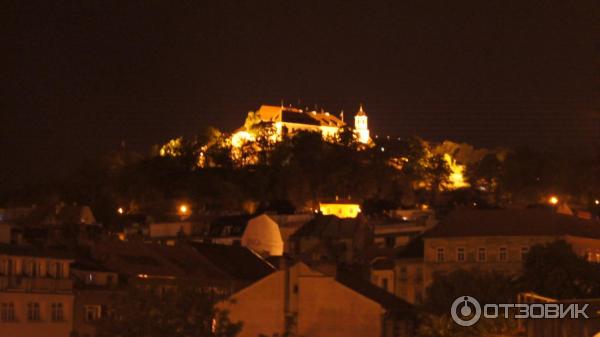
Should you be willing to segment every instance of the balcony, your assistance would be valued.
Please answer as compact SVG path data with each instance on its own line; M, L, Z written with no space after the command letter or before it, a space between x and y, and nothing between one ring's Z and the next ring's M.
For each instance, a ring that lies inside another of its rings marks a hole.
M9 275L11 276L2 275L0 278L0 291L20 291L43 292L70 292L73 288L73 283L71 279L38 278L18 275Z

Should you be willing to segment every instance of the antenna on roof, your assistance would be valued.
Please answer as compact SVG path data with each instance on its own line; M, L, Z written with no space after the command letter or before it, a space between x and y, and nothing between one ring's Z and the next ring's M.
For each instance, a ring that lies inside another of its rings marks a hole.
M285 100L281 99L281 107L283 110L284 106L284 101Z
M340 118L343 123L344 121L344 113L343 108L340 113Z

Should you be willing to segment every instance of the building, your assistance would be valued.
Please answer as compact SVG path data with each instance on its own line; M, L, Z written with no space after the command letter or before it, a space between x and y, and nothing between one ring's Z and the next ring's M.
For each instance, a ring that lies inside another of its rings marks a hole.
M245 215L221 217L214 220L210 227L208 238L210 242L218 244L231 245L238 245L249 248L263 256L279 256L283 255L284 251L288 251L290 236L307 221L311 219L313 215L290 215L284 216L265 214L254 216Z
M526 336L562 337L567 336L596 337L600 336L600 299L596 298L590 299L582 299L560 300L543 296L533 293L522 293L518 295L518 303L539 303L543 304L550 303L561 305L579 304L581 306L587 304L588 306L586 313L590 318L588 319L581 317L577 319L570 319L569 317L561 319L535 319L519 320L519 330Z
M419 304L423 303L425 286L423 275L423 257L424 243L421 236L414 239L407 245L400 250L396 250L387 256L379 256L373 259L371 263L371 282L381 288L394 294L398 297L410 303Z
M525 256L533 245L547 243L561 239L572 245L574 252L581 256L587 257L590 261L600 262L600 222L588 220L544 210L459 210L450 214L436 227L425 235L424 261L426 268L426 282L431 282L433 273L450 271L461 268L466 269L479 268L477 269L519 274Z
M90 337L96 334L95 322L108 314L112 301L113 295L117 292L121 291L123 285L119 280L119 274L107 268L96 261L86 258L79 258L71 265L72 277L74 284L74 291L75 297L73 309L73 335L83 337Z
M70 264L74 259L63 251L44 249L35 249L31 247L7 245L0 245L0 336L23 337L45 336L68 337L73 329L73 306L74 300L73 283L70 277Z
M19 244L22 242L23 232L22 227L11 223L0 222L0 244Z
M341 218L331 215L317 215L315 218L305 224L290 237L292 247L291 251L292 255L300 257L306 261L321 262L329 262L334 264L341 263L350 264L365 261L367 249L372 243L372 229L363 217L351 218Z
M197 287L217 296L226 296L276 271L273 266L248 249L241 247L195 243L188 245L181 244L170 246L138 242L126 242L113 241L100 243L92 248L91 256L79 257L71 266L75 297L72 314L74 336L96 336L96 321L109 314L116 298L130 287L139 287L161 292L176 289L182 284Z
M434 275L448 273L459 269L501 272L507 274L520 274L523 261L531 246L560 240L564 240L571 245L575 253L593 262L600 262L600 222L538 209L522 209L483 210L461 209L451 213L434 228L422 235L422 244L416 241L394 257L395 283L393 287L400 297L414 303L424 296L423 292L433 281ZM381 286L377 281L382 268L372 268L372 281ZM420 279L419 283L410 280Z
M246 125L235 131L232 136L231 142L234 147L239 147L246 142L255 140L257 136L253 133L252 126L262 123L271 123L274 127L274 140L279 140L285 135L290 135L300 131L318 132L322 134L323 138L328 139L334 138L341 128L347 125L343 120L343 113L338 117L328 112L320 111L306 111L292 107L263 105L255 112L249 112ZM361 143L366 144L370 142L370 135L368 127L368 118L361 105L355 116L354 129L357 139Z
M327 202L319 202L319 208L320 212L324 215L331 215L335 216L339 218L356 218L361 212L360 205L350 200L342 200L336 199L335 201Z
M234 322L241 321L243 325L239 337L255 337L261 335L270 336L287 332L300 336L311 337L332 337L407 336L411 335L412 323L415 316L414 308L407 303L370 284L347 275L327 275L301 262L276 272L233 294L228 300L219 304L219 308L228 310L230 319Z

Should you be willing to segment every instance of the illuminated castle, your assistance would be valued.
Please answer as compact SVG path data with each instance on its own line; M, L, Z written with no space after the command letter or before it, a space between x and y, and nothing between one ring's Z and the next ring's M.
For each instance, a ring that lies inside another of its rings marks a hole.
M245 142L255 140L255 135L251 132L252 125L263 123L272 123L275 129L275 137L280 140L284 134L293 134L300 131L320 132L325 139L333 139L342 127L347 126L343 119L343 111L339 117L328 112L306 111L292 107L262 105L257 112L249 112L245 125L234 132L231 139L232 145L236 147L240 146ZM358 141L364 144L370 143L370 135L368 127L368 118L361 105L357 113L354 118L354 130Z

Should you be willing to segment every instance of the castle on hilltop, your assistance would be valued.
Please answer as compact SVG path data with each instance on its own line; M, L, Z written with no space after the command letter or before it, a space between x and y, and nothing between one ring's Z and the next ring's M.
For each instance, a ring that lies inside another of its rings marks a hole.
M251 125L262 123L273 123L275 130L275 136L278 140L285 134L293 134L299 131L321 132L323 138L330 139L336 136L340 129L346 125L343 118L343 110L339 117L324 111L317 112L316 110L308 111L292 107L263 105L255 112L249 112L245 125L235 131L232 136L232 145L239 146L245 142L256 140L250 129ZM368 118L366 113L361 105L354 117L354 131L356 135L356 139L361 143L366 144L370 143L370 133L368 127Z

